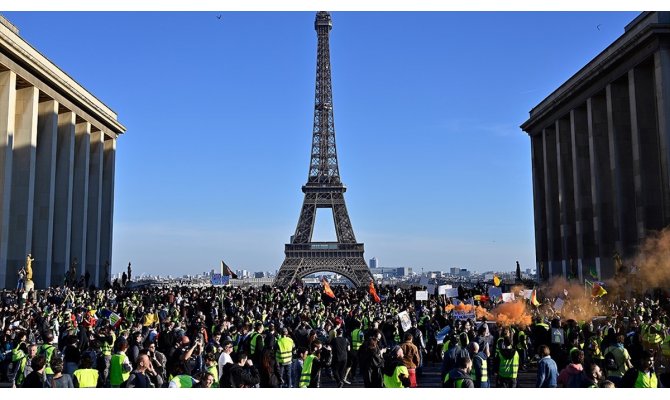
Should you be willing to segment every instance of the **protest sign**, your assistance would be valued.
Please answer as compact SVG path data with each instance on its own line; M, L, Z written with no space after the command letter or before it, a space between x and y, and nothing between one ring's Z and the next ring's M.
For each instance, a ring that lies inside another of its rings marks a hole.
M401 323L402 328L405 332L411 328L411 324L410 317L407 311L403 311L397 315Z
M416 300L419 301L427 301L428 299L428 291L417 291L416 294Z

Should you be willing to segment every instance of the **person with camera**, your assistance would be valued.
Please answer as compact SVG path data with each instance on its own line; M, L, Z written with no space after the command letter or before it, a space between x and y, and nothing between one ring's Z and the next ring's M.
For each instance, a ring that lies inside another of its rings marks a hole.
M251 361L245 352L241 351L232 354L233 363L226 364L224 367L220 382L221 387L226 388L247 388L254 387L260 383L259 371L254 367L252 359Z

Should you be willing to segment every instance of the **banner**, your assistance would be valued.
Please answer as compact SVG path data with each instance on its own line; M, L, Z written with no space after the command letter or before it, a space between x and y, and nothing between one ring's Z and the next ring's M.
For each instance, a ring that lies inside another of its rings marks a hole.
M523 298L526 299L530 300L532 295L533 291L532 289L525 289L523 292Z
M411 327L411 322L410 317L407 311L403 311L397 315L401 323L402 328L404 332L408 331Z
M453 319L458 320L468 320L466 319L476 320L476 313L473 311L468 312L462 311L458 311L454 310L451 315Z
M503 302L510 302L514 301L515 297L513 293L502 293L502 298Z
M416 300L419 301L427 301L428 299L428 291L417 291L416 294Z

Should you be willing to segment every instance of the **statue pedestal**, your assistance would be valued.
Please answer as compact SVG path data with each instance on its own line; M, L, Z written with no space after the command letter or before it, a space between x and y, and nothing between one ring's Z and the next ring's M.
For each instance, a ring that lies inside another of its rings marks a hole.
M29 292L30 290L34 290L35 288L34 282L31 280L27 280L25 284L25 288L26 292Z

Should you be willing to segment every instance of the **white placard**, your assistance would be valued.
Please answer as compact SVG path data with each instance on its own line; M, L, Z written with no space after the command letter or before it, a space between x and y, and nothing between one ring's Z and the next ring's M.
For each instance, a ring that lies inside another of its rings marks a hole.
M446 295L446 293L447 289L451 289L453 287L450 285L442 285L438 286L438 294L441 295Z
M531 299L532 294L533 290L531 289L526 289L523 291L523 295L524 299Z
M428 291L417 291L416 294L416 300L419 301L427 301L428 299Z
M513 293L504 293L503 292L502 297L503 302L510 302L514 301L515 297Z

